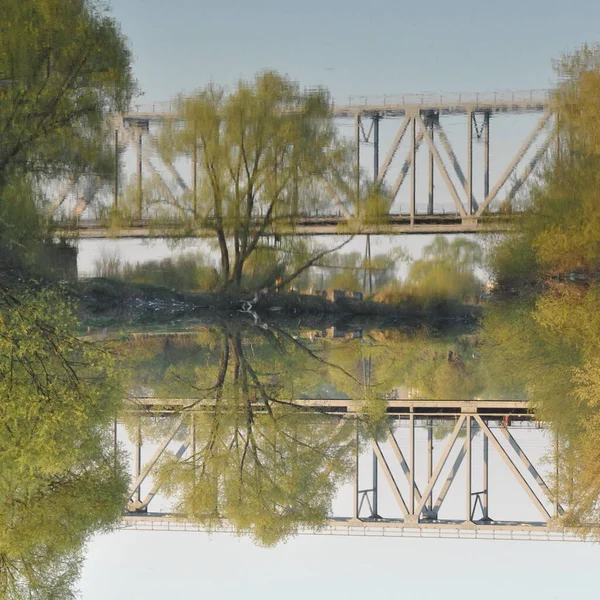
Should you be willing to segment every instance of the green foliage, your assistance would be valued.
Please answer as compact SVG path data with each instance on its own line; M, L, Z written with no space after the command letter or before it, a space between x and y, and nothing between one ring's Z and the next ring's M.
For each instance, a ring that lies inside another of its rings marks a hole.
M189 156L197 165L200 184L194 197L190 194L184 195L176 209L215 231L219 244L221 275L224 287L240 287L245 266L249 258L258 250L263 235L269 232L273 221L279 217L292 218L309 209L330 205L333 189L350 190L346 180L352 165L350 149L340 140L329 109L329 98L323 90L303 92L297 83L274 72L265 72L258 75L250 82L240 81L233 93L228 94L221 88L210 85L189 98L182 98L178 106L185 123L166 122L159 147L164 159L169 163L179 156Z
M559 148L547 165L538 183L529 190L526 210L517 227L517 233L500 242L491 254L492 271L500 284L508 285L574 271L596 272L600 265L600 129L598 125L598 99L600 95L600 45L585 46L555 62L554 68L560 80L553 94L553 108L558 117Z
M112 170L111 146L104 143L107 133L105 117L113 111L121 111L127 107L134 89L130 68L130 53L117 24L106 13L103 3L93 0L3 0L0 28L0 244L10 247L29 245L42 229L44 208L39 200L56 188L57 183L68 181L74 182L93 173L106 177Z
M49 290L34 291L2 290L0 294L0 474L0 598L70 598L81 566L83 546L94 532L107 530L119 520L126 493L126 483L119 457L115 455L109 429L122 397L122 387L118 379L114 358L109 352L76 337L72 307L60 292Z
M459 237L451 241L442 236L436 236L431 244L423 249L423 256L410 264L408 275L403 283L390 282L375 296L376 300L397 303L411 303L427 308L446 302L472 300L481 294L481 283L475 273L475 269L481 266L483 261L481 247L475 242Z
M116 256L104 255L95 262L94 276L98 277L121 280L134 284L146 284L155 285L177 290L196 291L214 290L218 288L219 282L219 276L214 268L205 263L204 258L199 255L185 255L174 258L168 258L157 261L150 261L134 264L124 263Z
M599 442L600 416L598 395L600 388L600 370L597 357L600 351L600 323L597 312L599 290L597 285L586 287L555 282L537 298L517 302L494 305L485 318L482 336L481 358L486 365L486 375L490 382L496 382L490 390L498 397L524 397L530 401L540 421L551 423L558 440L558 459L553 456L552 461L558 460L559 479L554 478L552 484L561 501L569 508L563 518L564 525L577 526L584 533L600 534L597 526L590 525L599 522L598 499L600 492L600 446Z

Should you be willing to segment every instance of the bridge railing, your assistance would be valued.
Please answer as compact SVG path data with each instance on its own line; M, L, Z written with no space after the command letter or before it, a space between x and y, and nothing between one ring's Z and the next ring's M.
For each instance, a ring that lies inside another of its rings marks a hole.
M338 108L349 107L355 108L365 106L381 106L412 105L431 106L465 104L474 104L474 105L527 103L536 104L547 103L550 99L551 90L545 89L535 89L533 90L510 90L487 92L450 92L446 93L428 92L394 95L372 96L353 95L348 97L348 100L336 100L333 105Z
M504 90L488 92L428 92L374 96L362 95L352 95L345 98L334 98L332 102L334 108L357 108L367 106L391 106L406 105L433 106L462 104L477 105L528 103L533 104L545 104L550 100L551 90L545 89L535 89L531 90ZM134 105L132 108L134 113L152 114L176 114L178 109L178 100L173 100Z

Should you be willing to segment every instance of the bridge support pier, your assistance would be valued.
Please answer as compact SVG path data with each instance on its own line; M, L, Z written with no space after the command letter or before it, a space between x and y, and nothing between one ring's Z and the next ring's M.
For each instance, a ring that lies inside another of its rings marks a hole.
M469 111L467 119L467 191L467 213L469 216L473 214L473 140L473 127L474 115L473 111Z
M119 130L115 128L114 139L114 151L115 155L114 160L114 189L113 208L116 210L118 207L119 183L119 151L118 147L119 141Z
M411 162L410 183L410 225L414 226L416 207L416 157L417 151L416 128L416 116L413 116L411 122L410 145L410 158Z
M433 215L434 211L434 156L432 151L430 148L429 153L429 189L428 202L427 215ZM434 134L434 123L432 119L429 124L430 130L430 134L432 142L435 143Z
M490 111L485 111L484 116L484 200L489 196L490 186L490 115L491 115Z
M140 129L138 132L137 161L137 213L140 220L142 219L143 201L143 188L142 183L143 179L142 160L142 149L143 137L142 132Z

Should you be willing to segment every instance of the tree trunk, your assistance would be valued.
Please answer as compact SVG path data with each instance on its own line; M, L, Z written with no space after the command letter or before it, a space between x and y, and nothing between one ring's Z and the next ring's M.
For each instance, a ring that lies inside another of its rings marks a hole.
M218 239L221 256L221 265L222 287L226 287L229 280L230 265L229 260L229 254L228 250L225 236L223 231L220 228L217 232Z

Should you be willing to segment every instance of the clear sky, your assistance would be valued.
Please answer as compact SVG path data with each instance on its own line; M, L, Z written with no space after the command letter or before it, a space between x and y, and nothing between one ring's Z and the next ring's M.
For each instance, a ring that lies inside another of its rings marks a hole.
M287 0L112 0L113 12L131 43L135 74L145 95L137 103L166 100L180 91L191 91L211 81L228 85L268 67L286 73L306 86L327 85L335 98L345 99L349 95L378 95L430 91L482 91L549 87L553 79L551 60L584 43L600 39L600 3L596 0L506 0L499 2L431 0L427 2L310 0L291 2ZM418 598L507 598L535 600L600 598L599 548L591 545L502 542L301 537L275 550L257 549L247 540L198 534L121 532L94 540L81 584L85 599L224 598L297 599L387 597Z
M595 42L599 37L600 3L594 0L506 0L500 3L466 0L451 2L432 0L424 3L393 0L372 0L365 2L330 0L223 0L208 2L201 0L112 0L113 12L129 38L135 59L135 73L146 95L141 101L165 100L179 91L190 91L211 81L228 85L242 77L247 78L264 68L274 68L297 79L305 86L326 84L336 98L352 94L373 95L428 91L486 91L490 90L546 88L552 80L551 60L585 42Z

